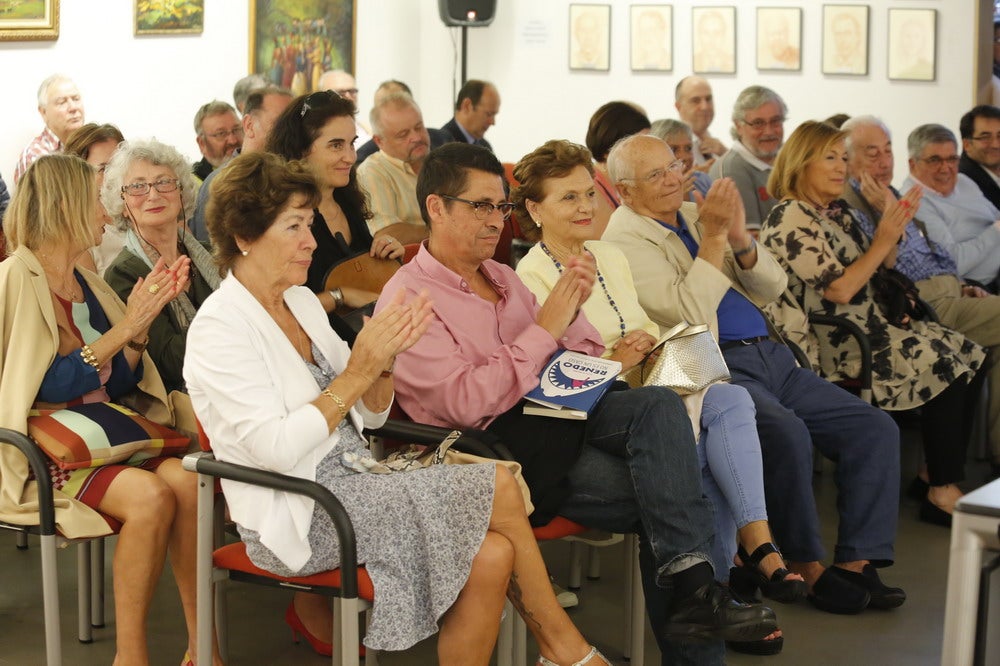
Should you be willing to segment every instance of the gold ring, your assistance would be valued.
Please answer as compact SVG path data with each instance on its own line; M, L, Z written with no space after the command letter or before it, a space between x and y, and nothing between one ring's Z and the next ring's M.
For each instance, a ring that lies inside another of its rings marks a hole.
M148 288L149 293L154 295L160 290L160 286L159 285L154 283L155 284L151 284Z

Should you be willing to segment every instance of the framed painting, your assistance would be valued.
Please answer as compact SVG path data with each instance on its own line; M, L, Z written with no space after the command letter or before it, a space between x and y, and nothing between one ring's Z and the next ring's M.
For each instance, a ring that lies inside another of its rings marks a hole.
M888 9L888 77L894 80L935 81L936 53L936 9Z
M59 0L0 0L0 41L51 40L59 39Z
M249 68L251 73L259 73L271 83L290 89L297 96L314 91L323 72L340 68L353 74L354 58L355 0L251 0L250 9Z
M204 24L204 0L135 0L134 14L135 24L134 35L159 34L202 34Z
M867 5L823 5L822 39L823 45L822 73L834 75L868 75L869 9Z
M693 45L693 72L700 74L734 74L736 70L736 7L692 7Z
M757 25L756 66L758 70L783 70L796 71L801 69L801 36L802 10L798 8L779 8L757 7Z
M630 35L630 63L632 71L672 71L672 5L630 5L631 30Z
M569 66L571 70L586 70L609 71L611 5L570 4L569 8L570 12L569 51Z

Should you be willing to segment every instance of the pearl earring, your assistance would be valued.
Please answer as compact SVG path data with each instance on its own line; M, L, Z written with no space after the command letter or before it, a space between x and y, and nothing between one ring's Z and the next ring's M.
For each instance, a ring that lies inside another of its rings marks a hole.
M536 226L536 227L541 228L542 225L540 221L536 218L532 218Z
M242 250L241 253L244 257L248 256L248 251L246 250Z

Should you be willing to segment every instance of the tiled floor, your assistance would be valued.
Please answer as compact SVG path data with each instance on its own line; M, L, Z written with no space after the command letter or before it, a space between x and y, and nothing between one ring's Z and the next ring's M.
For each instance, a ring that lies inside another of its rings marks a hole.
M947 530L917 522L915 501L902 500L896 566L883 572L887 582L905 587L909 600L898 610L887 612L868 611L859 616L838 616L822 613L807 605L776 606L786 638L784 653L775 657L751 657L729 653L729 663L739 665L918 665L939 664L941 646L949 535ZM0 666L44 664L38 547L33 543L28 551L16 551L12 536L0 532ZM289 597L286 592L234 584L230 589L231 664L321 664L330 662L313 654L306 645L294 645L281 618ZM622 554L620 546L602 550L602 579L585 583L580 595L581 604L570 613L585 635L617 663L626 664L622 657ZM59 555L64 664L110 664L114 654L114 621L108 584L108 627L95 630L95 642L86 646L76 642L75 552L63 551ZM152 665L174 666L184 653L184 629L178 602L169 573L165 575L156 596L149 628ZM816 478L816 491L830 545L835 531L835 500L832 475L828 465L826 474ZM433 637L404 653L382 655L381 663L391 666L433 664L435 660ZM565 580L566 544L546 544L546 556L556 577ZM659 653L647 626L645 665L659 664ZM904 445L906 479L915 468L916 446ZM982 480L985 472L982 465L972 465L973 480Z

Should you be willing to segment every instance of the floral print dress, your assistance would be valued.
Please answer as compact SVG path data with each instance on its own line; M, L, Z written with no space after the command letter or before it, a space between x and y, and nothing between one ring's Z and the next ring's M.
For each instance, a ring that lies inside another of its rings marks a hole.
M772 209L761 229L761 241L779 261L789 276L789 289L806 312L834 315L856 323L869 334L873 356L873 392L877 405L886 410L904 410L919 406L936 396L960 376L969 382L986 357L983 349L957 332L933 322L911 321L906 328L889 324L874 299L872 282L866 283L847 304L837 304L822 298L826 288L844 273L844 268L857 260L868 250L870 243L855 220L859 214L842 201L834 201L828 209L820 211L802 200L784 200ZM854 339L840 329L824 326L816 330L820 348L820 363L824 376L834 381L858 376L860 368L861 352Z

